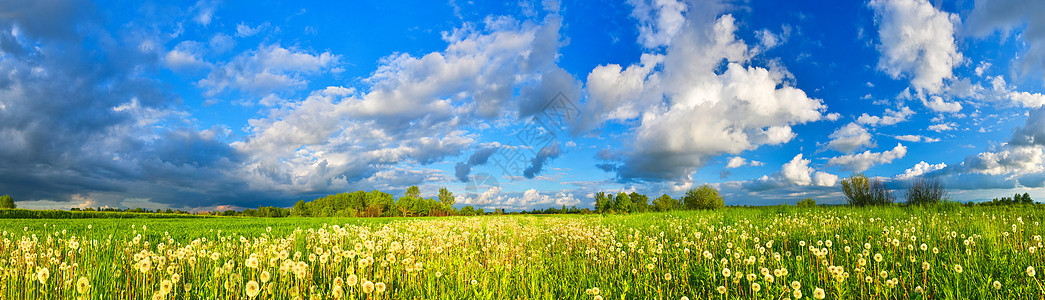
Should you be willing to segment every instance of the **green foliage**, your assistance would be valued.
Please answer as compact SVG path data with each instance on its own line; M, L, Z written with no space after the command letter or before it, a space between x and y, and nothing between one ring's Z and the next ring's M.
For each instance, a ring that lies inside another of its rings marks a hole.
M935 205L946 199L946 191L940 181L935 178L916 178L906 192L907 201L905 202L909 205Z
M595 196L595 208L598 213L607 213L613 208L614 202L611 196L604 192L598 192Z
M637 192L633 192L629 194L631 200L635 205L635 212L645 212L650 211L650 206L648 202L649 198L647 195L641 194Z
M663 195L655 199L652 205L653 209L659 212L663 212L681 209L683 205L682 205L681 201L674 199L666 194L661 194Z
M862 174L855 174L841 181L843 192L846 196L849 204L853 206L885 205L892 204L895 198L881 180L876 178L872 179Z
M1032 204L1036 203L1030 197L1029 193L1020 194L1016 193L1013 197L1009 197L995 198L991 201L978 203L978 205L985 206L995 206L1018 205L1023 205Z
M802 208L807 208L816 207L817 205L816 201L814 199L810 198L805 198L798 201L797 205L795 206Z
M708 184L705 184L699 187L691 189L687 192L683 198L683 200L687 209L716 209L725 207L723 198L719 195L718 191Z
M2 195L4 196L0 196L0 208L8 209L12 209L17 208L17 207L13 199L10 195Z
M613 210L617 212L624 213L628 213L632 212L634 208L634 204L630 198L629 194L623 192L619 192L614 200L614 206Z
M456 203L456 197L447 188L443 187L444 188L440 188L438 197L440 203L446 206L451 207Z

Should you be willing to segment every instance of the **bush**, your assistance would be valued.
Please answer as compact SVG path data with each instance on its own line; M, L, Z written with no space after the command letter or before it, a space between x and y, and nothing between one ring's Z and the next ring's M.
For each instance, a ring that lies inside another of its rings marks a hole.
M935 178L916 178L908 189L906 195L906 201L908 205L934 205L943 201L946 196L946 191L940 181Z
M847 198L849 205L856 206L883 205L887 205L893 203L895 198L881 180L876 178L872 179L862 174L855 174L842 180L841 183L843 191Z
M4 208L11 209L17 208L17 207L12 197L8 195L2 195L4 196L0 196L0 208Z
M817 205L815 200L811 198L807 198L800 200L796 205L797 207L806 208L816 207Z
M697 188L690 189L683 198L683 200L687 209L716 209L724 207L724 200L712 186L708 184L705 184Z

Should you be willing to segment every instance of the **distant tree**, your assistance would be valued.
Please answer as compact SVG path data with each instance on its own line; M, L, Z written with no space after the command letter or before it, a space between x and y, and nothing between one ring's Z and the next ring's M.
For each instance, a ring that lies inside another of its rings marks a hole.
M687 209L716 209L724 207L724 200L712 186L708 184L705 184L699 187L691 189L687 192L683 198L685 205Z
M420 196L420 189L416 186L410 186L406 191L404 196L409 197L416 199L422 198Z
M909 205L932 205L937 204L944 200L946 196L946 191L940 181L936 178L925 178L921 177L915 179L907 190L906 195L906 203Z
M612 196L607 195L607 193L603 192L597 192L595 195L595 208L598 213L605 213L612 209L613 202L612 200Z
M1029 193L1024 193L1021 197L1020 203L1025 204L1033 204L1033 201L1030 196Z
M447 207L451 207L455 204L456 200L455 196L448 189L444 187L445 188L440 188L438 198L440 203L446 205Z
M663 212L674 210L680 208L679 202L666 194L662 194L662 195L654 200L652 206L656 211Z
M2 195L4 196L0 196L0 208L4 208L11 209L17 208L13 198L9 195Z
M634 204L630 198L629 194L620 191L617 195L614 201L614 210L618 212L629 213L633 211Z
M881 180L876 178L872 179L862 174L855 174L841 181L843 192L846 196L849 204L855 206L882 205L890 204L894 202L895 198Z
M293 209L293 215L296 216L306 216L304 217L310 216L307 203L303 200L298 200L300 201L296 202L292 209Z
M635 212L644 212L649 211L650 206L648 202L649 198L647 195L642 194L635 192L629 194L631 200L635 205Z
M801 200L795 205L798 207L807 208L814 207L818 206L815 200L811 198L805 198Z

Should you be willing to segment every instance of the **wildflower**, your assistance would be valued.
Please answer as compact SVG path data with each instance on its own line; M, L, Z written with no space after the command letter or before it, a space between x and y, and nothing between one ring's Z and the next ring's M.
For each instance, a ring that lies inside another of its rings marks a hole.
M959 264L955 264L953 268L956 273L962 273L963 269L961 265ZM1032 267L1031 269L1030 267L1029 271L1033 271Z
M81 294L85 294L90 290L91 286L87 278L85 277L81 277L77 280L76 285L76 290Z
M1000 290L1002 286L1002 284L998 281L994 281L992 285L995 290Z
M267 271L262 271L261 276L260 274L260 279L262 283L267 283L270 279L271 276L269 272Z
M473 286L478 285L478 281L473 279L474 280L471 280L470 284Z
M716 290L717 290L717 292L721 294L725 294L727 290L726 287L722 286L718 286Z
M335 300L336 299L341 299L343 296L343 288L339 285L335 285L332 289L331 293Z
M664 279L667 281L671 281L672 280L672 276L671 273L665 273L664 275Z
M375 292L379 293L383 293L385 291L386 287L385 283L381 282L379 282L374 285L375 291Z
M801 283L797 281L792 281L790 284L791 288L795 290L799 290L801 287Z
M593 295L596 295L600 294L601 290L597 287L595 287L591 289Z
M350 286L354 286L357 284L358 280L358 276L354 274L352 274L347 277L347 284Z
M171 292L173 288L173 284L170 280L164 279L160 284L160 292L165 296Z
M751 290L756 293L760 291L761 287L759 283L756 282L751 284Z
M1026 272L1027 276L1031 277L1035 277L1036 273L1036 271L1034 267L1032 266L1028 266L1025 272Z
M180 281L181 275L177 273L175 273L171 275L171 281L176 283Z
M821 288L818 287L814 289L813 296L816 299L824 299L826 296L825 290Z
M252 298L256 297L259 293L260 292L260 288L258 282L252 280L246 283L246 293L248 297Z
M916 286L915 291L914 289L915 293L921 294L924 293L924 289L920 286Z
M679 299L682 300L688 300L690 299L686 296L683 296Z
M802 293L800 289L796 289L793 291L793 295L795 299L801 299L802 297Z
M723 276L728 278L730 276L731 272L729 268L725 268L722 270L722 274Z
M603 300L603 297L601 295L597 295L592 299L595 300Z
M929 262L923 261L921 265L923 270L924 271L928 271L931 267L932 266L928 263Z
M49 271L46 267L42 267L38 269L37 273L37 277L38 281L42 284L46 284L46 282L49 278L50 274L49 275Z
M364 293L368 294L372 293L375 287L374 283L368 280L364 282L363 281L362 288Z
M258 268L260 263L259 264L259 260L255 257L251 257L247 259L246 263L245 263L247 267L254 269Z

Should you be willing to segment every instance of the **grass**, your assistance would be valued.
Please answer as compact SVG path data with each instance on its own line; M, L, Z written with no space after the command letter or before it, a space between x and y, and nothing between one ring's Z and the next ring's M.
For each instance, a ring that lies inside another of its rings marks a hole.
M826 298L906 299L1043 298L1040 270L1045 266L1041 251L1041 223L1045 212L1034 207L864 208L841 207L801 209L776 207L608 216L502 216L430 218L206 218L184 219L37 219L0 222L4 242L0 247L0 299L595 299L771 299Z

